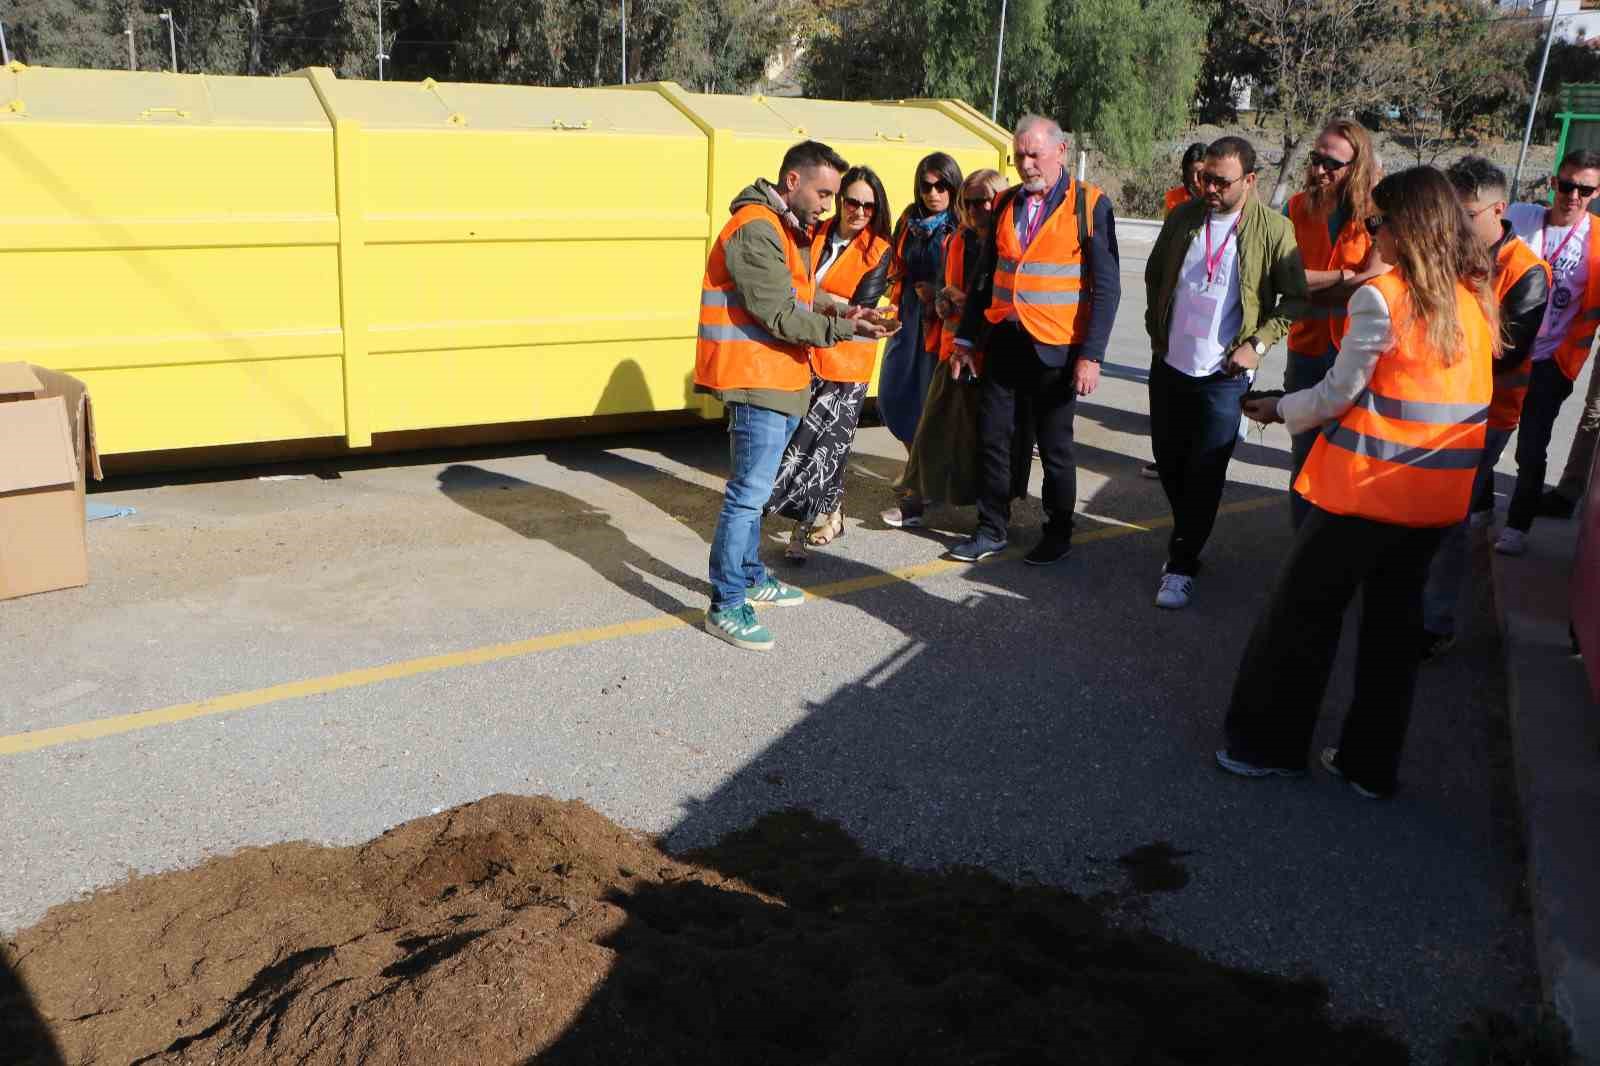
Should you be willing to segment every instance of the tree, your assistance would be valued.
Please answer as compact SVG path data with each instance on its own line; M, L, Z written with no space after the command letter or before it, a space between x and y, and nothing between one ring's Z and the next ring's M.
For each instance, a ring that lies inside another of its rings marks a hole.
M1393 26L1388 23L1394 0L1238 0L1246 32L1263 56L1262 74L1283 152L1270 202L1279 203L1306 139L1333 116L1383 108L1390 103L1405 73L1405 52L1379 46L1392 39Z

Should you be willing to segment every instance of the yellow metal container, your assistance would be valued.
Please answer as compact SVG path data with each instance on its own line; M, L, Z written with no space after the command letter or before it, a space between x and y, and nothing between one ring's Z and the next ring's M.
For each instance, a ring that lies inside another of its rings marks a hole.
M962 104L938 101L855 103L688 94L670 83L590 90L490 85L342 81L320 68L277 79L23 68L0 69L0 254L9 314L0 359L24 359L78 374L93 391L104 454L340 436L352 447L369 446L375 433L704 407L692 388L698 285L708 248L736 192L758 176L773 177L784 149L811 136L880 171L897 212L910 199L915 161L932 150L950 151L966 169L1007 164L1008 137Z

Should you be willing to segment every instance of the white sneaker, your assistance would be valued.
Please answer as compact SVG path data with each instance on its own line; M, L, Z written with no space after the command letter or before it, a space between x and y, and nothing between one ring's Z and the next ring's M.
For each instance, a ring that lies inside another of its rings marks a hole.
M1508 527L1502 530L1493 546L1497 553L1509 556L1523 556L1527 549L1526 532Z
M1143 465L1140 470L1140 475L1144 478L1154 480L1159 480L1160 476L1158 465L1153 461Z
M1485 529L1492 526L1495 513L1493 508L1471 512L1469 516L1469 528L1476 530Z
M1193 580L1191 576L1170 573L1166 573L1162 576L1155 602L1156 606L1166 609L1180 609L1186 607L1191 600Z

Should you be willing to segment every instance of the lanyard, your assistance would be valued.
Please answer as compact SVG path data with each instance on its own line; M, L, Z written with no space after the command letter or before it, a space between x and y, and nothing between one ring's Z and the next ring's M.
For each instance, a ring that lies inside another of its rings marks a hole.
M1211 220L1209 212L1205 224L1206 245L1205 250L1206 282L1207 288L1211 286L1215 272L1219 266L1226 251L1229 240L1233 238L1242 220L1242 212L1234 222L1218 247L1215 256L1212 255Z
M1567 234L1559 243L1553 255L1544 257L1553 270L1566 246L1577 233L1584 221L1581 217L1569 229ZM1543 251L1546 237L1546 230L1541 228L1541 251ZM1548 211L1545 218L1548 223Z

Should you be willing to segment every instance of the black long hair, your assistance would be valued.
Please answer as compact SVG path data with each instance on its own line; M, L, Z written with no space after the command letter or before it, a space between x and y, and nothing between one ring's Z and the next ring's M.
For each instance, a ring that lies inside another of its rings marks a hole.
M959 196L963 181L963 174L959 164L952 156L944 152L935 152L926 156L918 163L913 180L913 189L911 209L913 216L919 218L926 217L927 212L922 203L920 185L924 175L930 172L937 173L949 187L951 199L951 212L953 218L955 198Z
M873 192L875 207L867 228L868 232L887 241L891 239L892 224L889 219L889 207L884 187L878 175L869 166L857 165L846 170L840 181L840 198L856 182L866 182ZM842 200L833 223L835 228L843 213Z
M1183 155L1180 165L1180 181L1184 188L1197 197L1201 191L1190 186L1190 170L1193 164L1202 162L1206 156L1208 145L1203 142L1194 142L1188 146Z

